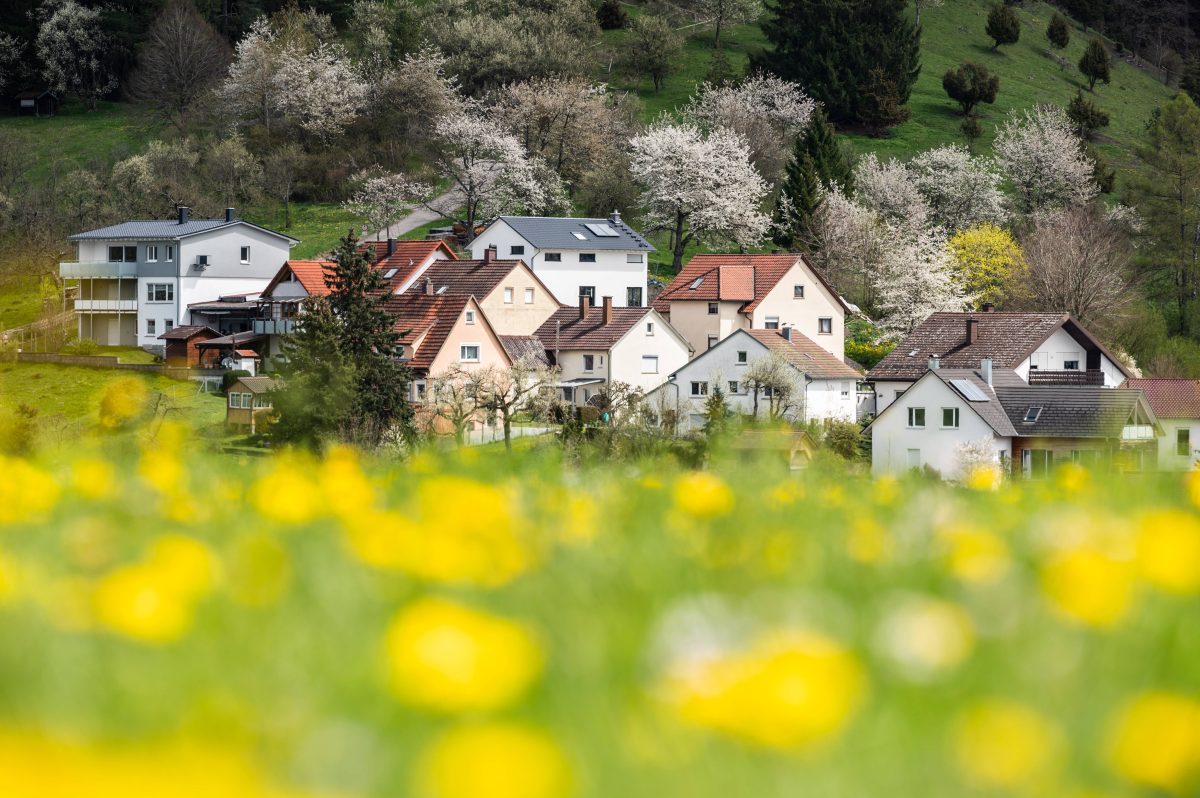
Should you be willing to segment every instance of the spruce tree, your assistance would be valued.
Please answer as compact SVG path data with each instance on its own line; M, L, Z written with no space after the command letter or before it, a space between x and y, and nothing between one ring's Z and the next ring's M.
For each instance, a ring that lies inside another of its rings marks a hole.
M818 110L803 133L796 138L775 209L776 243L789 249L800 245L811 246L811 238L808 233L812 216L820 206L822 189L837 187L848 193L853 189L853 167L837 140L832 126L822 112Z
M1089 91L1094 91L1094 86L1098 81L1108 84L1110 80L1109 59L1107 50L1101 41L1097 38L1092 38L1078 65L1081 72L1088 80Z
M831 119L841 124L881 123L881 109L895 115L907 102L919 72L920 29L910 20L906 0L859 0L849 3L844 0L768 0L768 15L762 26L770 47L751 58L751 69L760 69L798 83L823 106ZM886 98L880 95L879 71L891 82Z
M989 13L986 25L986 33L994 41L993 50L997 50L1000 45L1016 43L1019 39L1020 33L1020 21L1014 9L1006 4L996 4Z
M1056 12L1052 17L1046 32L1047 38L1051 45L1057 49L1064 49L1070 44L1070 27L1066 18L1060 13Z
M1109 125L1110 121L1109 115L1093 102L1083 96L1080 89L1067 108L1067 116L1075 126L1077 135L1084 140L1090 140L1096 131Z

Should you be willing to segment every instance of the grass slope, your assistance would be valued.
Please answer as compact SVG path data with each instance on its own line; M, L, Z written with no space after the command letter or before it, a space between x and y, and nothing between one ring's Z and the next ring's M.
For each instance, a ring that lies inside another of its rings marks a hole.
M140 151L161 132L161 124L151 111L127 103L99 102L96 111L89 111L76 100L68 99L55 117L45 118L0 115L0 135L7 134L26 158L31 177L41 180L56 174L64 175L75 169L105 167Z

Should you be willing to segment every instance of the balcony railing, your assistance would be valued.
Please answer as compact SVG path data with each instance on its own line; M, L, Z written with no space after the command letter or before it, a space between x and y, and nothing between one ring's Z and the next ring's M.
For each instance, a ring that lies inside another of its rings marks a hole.
M125 278L126 277L133 278L137 276L137 263L83 262L78 263L60 263L60 277L66 279L98 278L103 279Z
M137 299L76 299L74 305L76 312L137 312Z
M296 319L274 319L260 320L262 319L253 321L253 331L257 334L265 334L269 335L273 334L284 335L291 334L295 331Z
M1029 385L1056 385L1103 386L1105 382L1103 371L1098 369L1078 370L1052 370L1030 369L1028 381Z

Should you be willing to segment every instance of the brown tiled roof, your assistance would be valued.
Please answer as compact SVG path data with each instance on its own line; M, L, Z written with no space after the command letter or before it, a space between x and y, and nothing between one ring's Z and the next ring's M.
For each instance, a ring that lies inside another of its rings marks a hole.
M1119 362L1087 331L1064 313L988 312L940 312L933 314L914 330L868 373L868 378L876 380L896 379L915 380L928 369L928 360L931 355L937 355L943 368L978 368L982 358L992 358L994 368L1016 368L1060 326L1083 344L1102 351L1121 369ZM978 320L978 337L975 343L967 343L967 319Z
M465 295L471 295L481 299L487 296L517 269L529 269L521 260L454 260L434 263L421 275L408 292L424 292L426 279L430 282L435 293ZM540 282L534 274L534 279Z
M387 256L387 241L370 241L360 245L360 249L368 249L374 252L378 264L382 266L399 267L407 265L410 260L419 264L440 249L446 259L457 259L457 254L442 240L431 241L419 240L396 240L394 246L394 251L391 256Z
M410 291L389 298L384 306L394 319L394 329L401 334L401 342L411 345L422 333L429 332L409 363L414 369L429 369L471 297L470 295L431 295Z
M1154 412L1159 418L1186 419L1200 419L1200 380L1143 378L1130 378L1123 383L1123 388L1141 389Z
M530 362L547 365L549 361L545 348L539 339L535 336L499 336L500 342L511 360L515 363L521 360L526 360Z
M779 331L755 329L745 331L773 352L777 353L797 368L816 379L858 379L859 374L839 359L793 328L790 342Z
M730 300L747 302L741 312L751 312L779 282L797 262L802 260L819 282L841 303L840 296L812 264L799 253L774 253L770 254L701 254L693 257L654 301L653 306L661 312L667 312L671 301L705 301Z
M1140 390L1094 386L1028 386L1019 380L1013 386L997 385L995 391L1019 437L1070 437L1119 439L1126 424L1130 423L1135 413L1145 421L1157 427L1156 415ZM1035 421L1025 422L1032 407L1040 408Z
M602 307L590 307L587 319L581 319L578 307L562 307L535 331L534 335L540 340L547 351L558 349L585 349L608 350L647 314L651 312L651 308L637 307L612 307L612 321L606 326Z
M266 376L243 376L236 381L243 384L251 393L258 394L265 393L276 389L282 387L282 383L278 380L274 378Z
M158 336L159 340L188 340L201 334L206 333L210 334L210 337L219 337L220 333L210 327L203 325L185 325L178 326Z

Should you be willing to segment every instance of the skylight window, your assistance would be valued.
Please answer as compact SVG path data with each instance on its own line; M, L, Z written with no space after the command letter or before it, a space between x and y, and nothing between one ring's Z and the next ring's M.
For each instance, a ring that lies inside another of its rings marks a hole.
M1023 420L1026 423L1035 423L1039 418L1043 408L1040 406L1032 406L1028 408Z
M689 290L696 290L703 283L705 278L703 276L697 278L693 280L689 287Z
M442 286L441 286L436 290L436 294L440 295L445 293L448 287L448 286L444 285Z
M398 268L389 268L383 275L384 279L390 280L395 276L398 271Z
M910 357L914 357L918 355L919 353L919 349L915 349L911 351L910 351L909 355Z
M988 402L990 400L986 393L973 383L965 379L951 379L950 383L963 397L973 402Z
M585 227L598 237L618 237L619 233L613 229L610 225L601 223L586 223Z
M574 237L582 241L587 240L586 236L580 232L576 231L572 233Z

